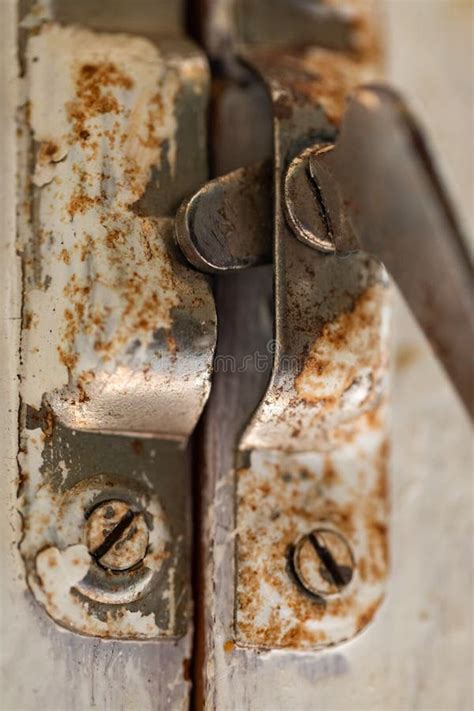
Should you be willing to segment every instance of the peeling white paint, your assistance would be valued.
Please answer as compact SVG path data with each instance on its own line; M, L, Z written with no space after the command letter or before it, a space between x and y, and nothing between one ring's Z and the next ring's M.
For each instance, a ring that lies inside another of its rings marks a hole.
M147 615L121 608L115 613L107 612L105 621L89 614L88 607L78 596L74 594L74 590L87 574L91 561L87 548L82 545L74 545L61 552L55 546L42 550L36 558L36 568L40 583L31 582L37 598L55 620L61 622L67 627L86 634L101 637L126 638L147 638L159 636L160 631L156 625L153 613Z

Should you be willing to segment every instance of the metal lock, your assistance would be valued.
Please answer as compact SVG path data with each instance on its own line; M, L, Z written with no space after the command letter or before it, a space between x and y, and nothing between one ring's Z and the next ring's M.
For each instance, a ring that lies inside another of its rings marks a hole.
M467 399L469 374L459 366L463 346L452 324L460 312L472 331L465 264L456 229L415 124L398 96L381 87L356 88L376 74L378 56L371 23L351 22L326 8L316 25L325 37L328 23L338 21L340 32L329 49L314 45L275 52L282 26L251 29L248 5L238 2L238 37L232 36L233 61L224 62L223 76L234 91L248 82L241 112L261 114L261 125L246 142L245 155L256 158L207 183L205 114L208 98L208 70L203 55L181 38L150 40L45 23L28 41L25 57L30 112L24 115L32 136L22 161L34 163L33 186L25 186L33 225L23 220L24 278L21 469L20 495L25 526L21 547L30 587L49 615L62 625L81 634L124 639L174 638L189 634L190 464L185 448L209 395L216 331L214 300L206 272L217 274L217 302L227 273L274 262L274 327L270 381L255 388L261 402L234 403L240 419L230 468L235 479L235 540L223 572L234 581L232 638L241 648L314 650L349 640L369 624L383 601L388 571L388 350L390 302L389 268L425 327L430 319L419 282L401 266L399 253L421 254L403 217L397 219L395 194L403 191L407 222L436 240L439 260L431 265L430 276L460 267L462 277L448 300L441 291L432 298L445 326L432 334L458 387ZM390 186L375 201L369 191L385 173ZM236 161L230 148L218 148L216 161L228 166ZM47 102L43 89L49 76L55 76L55 90ZM381 149L389 125L392 150ZM216 377L215 399L226 392ZM404 249L390 247L401 234Z
M237 451L235 545L219 539L215 545L235 563L235 591L212 609L225 620L233 604L233 639L240 647L306 649L330 646L352 638L370 623L384 598L388 567L388 372L390 287L386 264L440 354L468 408L472 409L472 363L465 358L465 344L474 340L474 323L469 305L472 275L459 230L438 179L415 120L397 94L378 85L356 88L378 73L373 28L361 22L367 34L358 52L349 38L345 52L307 47L286 53L273 47L237 46L241 56L254 71L253 81L267 90L267 104L256 90L247 89L250 106L238 109L243 123L258 105L274 144L269 158L254 139L243 140L226 158L230 166L241 152L249 162L206 185L180 207L176 224L177 240L190 262L200 270L221 275L271 261L273 248L275 311L271 377L249 422L253 401L237 407L239 418L233 434ZM313 541L333 595L325 595L307 580L299 560L304 541ZM312 535L317 524L346 546L341 569L351 568L350 579L339 571L337 559ZM427 301L425 294L431 283L442 282L446 266L460 277L447 294L440 292ZM217 396L230 399L239 386L236 382L215 381L214 418L220 417ZM245 308L232 319L223 292L224 316L244 340ZM420 279L412 271L428 251L435 261ZM233 281L233 297L251 303L250 278L242 289ZM228 511L219 489L208 503L218 510ZM220 562L219 575L232 579L233 566ZM471 336L467 340L455 325L461 318ZM441 319L433 324L431 307L434 303ZM230 337L221 341L242 350ZM435 249L428 248L428 238L437 244Z
M446 649L468 649L455 616L446 606L460 595L459 565L448 595L426 602L440 571L456 569L452 539L462 559L465 515L432 568L393 557L403 574L390 579L389 436L390 391L388 373L392 278L400 287L470 409L474 365L465 348L474 338L470 271L456 221L418 127L400 96L376 83L381 48L373 4L352 0L210 0L185 4L179 0L54 0L11 2L1 4L9 61L18 49L21 76L17 87L7 70L8 101L19 103L17 126L7 125L6 173L11 187L18 167L18 241L11 238L13 192L5 190L8 266L21 261L18 293L5 308L8 335L21 321L21 342L9 347L7 405L2 498L13 501L13 518L3 517L7 554L4 579L13 611L4 646L17 688L5 703L26 709L53 702L59 708L278 708L347 705L348 692L356 707L406 706L466 698L462 688L435 695L428 671L408 662L433 640L431 679L445 678ZM416 527L420 555L428 551L435 506L415 506L413 489L397 512L399 545L410 545ZM432 441L419 449L416 476L430 478ZM459 502L452 493L441 522L450 526ZM8 490L18 445L18 499ZM411 634L395 633L399 618L406 618ZM188 23L203 51L183 36ZM428 482L443 499L443 477ZM396 593L381 610L389 584ZM7 274L7 299L16 279Z

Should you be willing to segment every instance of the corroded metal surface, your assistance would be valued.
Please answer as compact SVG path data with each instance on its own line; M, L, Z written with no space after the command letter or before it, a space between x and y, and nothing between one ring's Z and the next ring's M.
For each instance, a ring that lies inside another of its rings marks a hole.
M288 225L284 208L283 189L287 166L302 149L333 135L344 109L344 96L371 68L347 56L340 57L323 50L304 51L290 55L253 53L252 59L267 81L274 102L275 120L275 250L276 348L271 382L261 403L242 438L240 449L268 448L289 451L308 451L331 448L340 440L339 429L351 428L359 415L377 405L385 386L387 322L387 279L383 267L375 260L362 253L343 259L330 255L322 255L295 239ZM311 74L311 57L315 63Z
M176 443L134 439L70 430L52 420L47 414L30 411L19 457L22 477L19 492L24 520L20 550L25 561L28 584L50 615L67 628L89 635L108 638L164 638L181 636L186 630L189 613L189 513L186 492L189 488L187 455ZM125 501L132 509L143 512L150 533L144 559L130 570L113 570L97 561L90 549L90 528L88 518L97 506L109 500Z
M192 431L209 392L212 351L215 338L215 316L212 296L205 277L182 266L173 246L171 219L141 214L140 202L150 181L152 186L183 168L177 144L188 101L198 102L187 114L203 111L208 76L201 55L188 49L182 56L164 52L142 38L95 34L89 31L48 25L30 40L27 52L27 74L31 129L37 146L35 164L34 239L25 246L25 324L22 341L25 364L22 391L25 402L39 410L44 395L58 418L68 426L95 430L142 433L185 438ZM205 173L205 157L194 168L195 185ZM203 126L188 119L186 130L197 137ZM45 84L53 85L49 101L45 101Z
M190 604L190 499L189 462L184 446L202 410L210 388L210 371L216 326L213 299L207 279L185 265L173 240L172 212L190 188L196 189L206 174L204 143L204 110L207 94L207 69L201 53L180 40L156 45L140 37L97 33L47 22L33 32L26 49L27 107L23 129L31 131L35 149L29 164L26 150L20 233L24 272L21 389L22 399L19 504L24 524L20 548L30 589L52 618L70 630L97 637L127 639L174 639L185 636L179 655L186 654ZM104 559L91 544L87 520L94 508L107 500L122 500L143 517L138 560L131 549L132 566L119 564L112 549ZM189 140L194 146L193 170L188 169Z
M334 248L342 254L360 247L382 260L402 292L451 378L469 412L474 416L474 318L472 306L474 299L472 262L459 223L419 125L402 98L390 89L380 86L367 86L356 91L350 100L339 138L330 150L315 150L309 157L308 169L318 187L333 234Z
M346 57L329 59L329 53L315 51L290 56L256 53L252 58L269 88L274 107L275 135L275 357L270 384L239 444L240 450L250 451L250 464L237 473L235 634L237 644L266 648L278 647L303 649L330 646L351 638L369 624L382 601L388 568L385 403L387 395L389 291L385 270L378 262L362 253L343 259L315 251L295 238L286 219L283 192L287 166L300 150L329 136L339 122L344 107L344 93L361 78L359 61ZM324 602L309 598L305 590L295 585L289 565L293 545L321 522L336 528L346 537L357 562L352 582Z
M314 284L314 298L324 305L318 313L313 306L307 306L308 322L293 322L293 328L287 320L282 325L286 346L281 346L275 357L275 367L269 388L245 432L240 445L242 449L275 449L283 451L329 451L357 437L365 415L371 413L383 399L387 384L389 319L390 309L389 289L383 269L366 258L343 263L331 262L331 257L318 257L312 271L308 292ZM335 292L341 308L339 315L324 319L325 310L337 309L336 303L329 301ZM295 287L289 294L295 298L304 297L305 292ZM351 302L348 296L350 289L361 292ZM379 282L367 286L363 283L378 278ZM314 335L308 330L304 330L306 323L314 329ZM337 283L346 287L336 292Z
M283 454L273 451L255 451L251 453L250 467L237 470L237 571L236 640L238 644L267 648L283 648L310 649L332 645L351 638L371 621L383 598L388 565L387 511L387 442L376 413L361 425L355 441L339 445L332 453ZM344 535L354 552L355 564L353 579L340 592L323 600L307 594L295 581L291 567L293 548L302 537L318 526L332 529Z

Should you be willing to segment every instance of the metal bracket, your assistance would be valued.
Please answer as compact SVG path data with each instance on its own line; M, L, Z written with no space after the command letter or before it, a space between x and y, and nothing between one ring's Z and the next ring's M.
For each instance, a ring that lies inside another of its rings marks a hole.
M205 123L208 83L207 65L201 53L182 39L163 39L156 45L141 37L102 33L48 22L31 35L26 48L26 74L29 108L24 120L35 144L31 155L25 153L25 176L33 169L30 212L23 225L24 301L22 341L22 414L20 508L24 525L20 549L25 561L28 582L37 600L57 623L85 635L131 639L176 638L187 633L190 608L190 470L186 445L209 394L211 365L216 333L214 301L207 278L186 266L173 240L173 214L184 196L201 185L206 178Z

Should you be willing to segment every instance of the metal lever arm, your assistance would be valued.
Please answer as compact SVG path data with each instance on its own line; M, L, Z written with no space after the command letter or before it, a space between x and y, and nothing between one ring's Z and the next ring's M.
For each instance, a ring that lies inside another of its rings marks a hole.
M400 97L389 89L374 86L357 90L350 101L338 140L333 148L313 151L309 158L309 171L315 183L336 253L342 254L361 248L381 259L399 287L472 416L474 412L474 362L472 356L474 345L473 278L472 265L454 213L417 124Z

